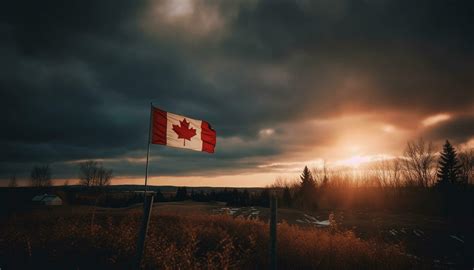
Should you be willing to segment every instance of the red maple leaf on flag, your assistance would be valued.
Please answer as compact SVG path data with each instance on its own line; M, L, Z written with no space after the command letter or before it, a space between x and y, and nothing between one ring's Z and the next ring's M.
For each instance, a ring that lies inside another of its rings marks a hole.
M190 123L186 121L185 117L182 121L178 121L180 122L180 125L173 125L173 131L175 131L178 136L178 138L183 138L183 146L185 146L185 141L187 140L191 140L192 137L196 135L196 129L192 128L193 127L189 128L189 125Z

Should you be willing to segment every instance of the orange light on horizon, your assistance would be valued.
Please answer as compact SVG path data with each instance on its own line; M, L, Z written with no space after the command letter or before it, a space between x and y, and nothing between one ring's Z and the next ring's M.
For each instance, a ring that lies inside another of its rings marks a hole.
M355 168L359 167L362 164L370 161L371 160L367 157L356 155L357 156L353 156L347 159L341 160L335 163L342 166L347 166Z
M378 155L366 155L368 156L357 155L350 157L349 158L337 161L334 164L337 166L345 166L349 167L356 168L360 167L361 165L386 159L389 159L394 158L388 155L382 154Z

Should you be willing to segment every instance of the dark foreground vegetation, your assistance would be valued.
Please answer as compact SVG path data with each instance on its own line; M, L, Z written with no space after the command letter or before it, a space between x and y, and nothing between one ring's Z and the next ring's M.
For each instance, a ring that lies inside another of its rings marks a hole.
M0 266L5 269L33 269L41 266L42 269L128 269L133 266L138 228L141 216L141 209L96 211L89 207L58 207L38 209L29 213L15 215L0 225ZM268 225L263 222L220 215L182 215L162 213L152 215L143 265L147 269L268 269ZM404 255L404 250L401 246L362 240L349 231L345 232L301 227L280 223L278 227L278 264L281 269L386 269L418 268L423 266Z

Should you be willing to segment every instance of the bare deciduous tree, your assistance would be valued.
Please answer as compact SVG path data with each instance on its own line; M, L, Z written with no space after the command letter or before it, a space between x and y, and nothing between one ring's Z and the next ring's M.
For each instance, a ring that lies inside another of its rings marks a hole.
M275 180L268 188L273 189L280 189L285 187L289 185L288 182L289 181L285 178L280 176L278 176Z
M410 184L422 187L426 187L430 186L434 184L435 176L435 170L434 166L435 162L435 157L432 142L426 142L421 138L416 141L408 141L404 154L403 164L404 166L404 171L406 179Z
M458 155L458 156L461 166L461 178L463 182L470 184L474 184L474 149L468 149L461 151Z
M96 186L101 187L110 185L112 177L113 171L110 169L105 169L104 167L100 166L97 172L97 175L96 180L94 184Z
M8 187L9 187L13 188L18 186L16 176L14 175L12 176L11 176L9 180Z
M34 166L32 170L30 175L31 185L34 187L40 188L45 187L50 187L51 185L51 176L52 174L50 166L47 163L46 165L38 166Z
M91 160L90 161L86 161L79 164L79 176L80 184L84 186L90 187L94 186L95 187L101 187L105 186L110 185L111 179L112 179L113 171L109 169L104 168L101 164L95 161Z
M397 157L397 158L392 159L391 164L391 177L392 186L396 188L398 188L402 186L402 164L401 159Z
M375 177L380 187L390 187L397 188L402 186L402 163L400 158L396 157L396 158L385 159L378 161L374 164L375 169Z
M93 186L93 184L98 168L98 162L91 160L87 161L86 161L79 164L79 176L80 184L87 187Z
M386 187L390 186L391 174L391 160L389 159L383 159L374 163L374 176L376 180L378 186L382 187Z
M311 170L316 186L324 186L328 183L329 179L329 171L326 160L323 160L322 168L321 166L320 168L318 167L314 168Z

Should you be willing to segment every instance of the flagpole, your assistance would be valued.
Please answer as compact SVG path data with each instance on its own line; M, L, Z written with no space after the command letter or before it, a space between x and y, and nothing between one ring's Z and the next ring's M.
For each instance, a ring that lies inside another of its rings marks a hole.
M144 210L142 222L140 230L138 237L137 246L137 251L135 265L135 269L141 269L141 264L145 247L145 242L148 229L149 222L151 214L153 202L154 198L153 193L149 197L147 193L148 189L147 183L148 177L149 154L150 150L151 137L152 129L151 131L152 124L153 106L150 102L150 111L149 128L147 150L146 164L145 175L144 198L143 212Z
M145 181L144 190L145 198L148 189L147 182L148 178L148 174L149 156L150 148L151 136L152 130L151 132L152 116L152 108L153 106L151 101L150 103L150 107L149 124L148 140L147 149L146 163L145 176Z

